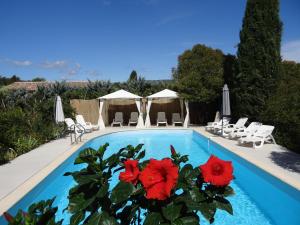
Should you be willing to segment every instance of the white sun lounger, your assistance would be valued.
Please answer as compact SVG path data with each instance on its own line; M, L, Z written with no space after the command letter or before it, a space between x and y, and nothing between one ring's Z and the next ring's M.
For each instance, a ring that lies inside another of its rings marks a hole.
M172 124L173 126L180 125L182 126L183 124L183 122L181 118L179 113L172 113Z
M112 123L111 126L113 127L115 125L119 125L121 128L123 125L123 113L121 112L116 112L115 114L115 118L114 118Z
M211 126L212 124L220 121L220 115L219 111L217 111L215 117L214 122L209 122L208 121L207 126Z
M81 115L76 115L76 122L84 127L87 132L93 132L91 131L99 129L99 126L97 125L93 125L89 122L86 122L83 116Z
M213 122L212 124L206 126L205 129L209 131L210 130L214 130L220 128L222 128L222 120L223 122L223 127L227 125L228 124L229 124L230 119L225 117L224 118L217 122Z
M139 114L137 113L139 112L131 112L129 121L128 126L135 125L137 125L138 121Z
M240 128L230 133L229 136L231 138L239 138L247 136L247 135L255 133L257 130L262 124L263 123L256 122L252 122L247 126L249 127L244 128Z
M79 124L74 124L76 123L72 120L74 119L69 118L65 118L65 122L67 126L67 129L70 134L71 139L71 143L73 143L72 139L72 135L73 133L75 138L75 142L77 142L79 138L81 142L81 138L85 132L85 131L84 127Z
M239 129L241 129L245 128L245 125L248 119L249 118L244 117L242 118L241 118L234 124L227 124L223 129L223 136L227 137L228 136L230 135L228 134L236 131ZM217 131L220 132L221 132L221 128Z
M248 143L253 143L253 146L255 149L260 148L264 145L264 143L268 141L272 141L275 145L276 143L274 138L272 135L273 129L274 131L274 126L265 125L261 125L257 130L257 131L252 134L250 134L245 137L240 138L239 140L239 144ZM256 143L259 143L259 145L256 145Z
M158 112L157 117L157 126L162 125L166 125L167 127L167 121L166 117L165 112Z

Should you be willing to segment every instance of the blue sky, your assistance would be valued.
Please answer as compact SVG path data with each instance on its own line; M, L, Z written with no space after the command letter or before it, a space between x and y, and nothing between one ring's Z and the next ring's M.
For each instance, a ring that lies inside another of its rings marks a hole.
M246 0L146 0L47 0L0 0L0 75L9 76L15 74L19 75L22 79L31 79L38 76L44 77L48 80L72 80L101 79L115 81L122 81L127 79L130 73L134 69L147 79L167 79L171 77L171 67L176 67L178 55L195 44L200 43L220 49L225 53L236 54L236 46L239 41L239 33L242 23ZM282 44L282 55L284 59L292 59L300 62L300 0L283 0L281 4L281 18L284 24Z

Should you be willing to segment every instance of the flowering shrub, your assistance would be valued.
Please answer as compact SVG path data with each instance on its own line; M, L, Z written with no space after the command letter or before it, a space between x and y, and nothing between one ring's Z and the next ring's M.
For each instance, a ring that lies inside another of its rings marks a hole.
M212 155L206 164L194 168L188 161L188 155L181 156L171 145L171 157L160 160L154 159L141 161L145 155L145 150L142 150L142 144L135 147L129 145L106 158L103 157L109 144L105 144L97 150L90 148L83 150L75 160L75 164L86 164L84 168L79 171L66 173L65 176L72 176L77 183L69 192L69 203L67 209L71 215L70 224L75 225L81 224L94 225L102 224L113 225L121 224L126 225L134 224L155 225L159 224L186 225L199 225L200 221L199 216L200 212L211 224L214 220L214 215L218 209L227 211L228 213L233 214L232 206L226 198L234 193L232 188L228 186L233 177L233 169L231 164ZM52 220L44 224L61 224L61 221L53 223L53 214L58 208L50 208L51 204L47 206L52 213ZM111 178L119 172L119 181L115 186L111 186ZM10 224L14 224L14 218L6 214L10 220ZM35 211L29 212L35 216Z

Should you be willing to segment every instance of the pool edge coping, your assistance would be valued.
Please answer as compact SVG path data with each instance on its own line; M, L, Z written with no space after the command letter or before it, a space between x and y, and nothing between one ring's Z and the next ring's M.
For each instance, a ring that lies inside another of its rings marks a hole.
M11 207L19 201L37 185L41 182L52 172L57 168L66 160L79 149L85 144L90 141L99 137L115 133L130 131L151 130L167 130L171 128L156 128L126 129L122 128L125 130L115 130L106 132L95 137L93 137L83 142L77 144L69 149L65 151L48 164L43 168L34 174L26 180L15 189L1 199L0 200L0 216L2 216L4 212L8 211ZM274 177L299 191L300 191L300 183L295 181L294 179L290 179L283 175L276 173L272 167L267 165L266 164L252 159L245 154L240 154L243 152L238 152L232 149L225 143L221 143L217 140L213 140L213 136L210 136L203 131L193 127L189 128L182 128L170 129L173 130L190 130L196 132L201 135L207 138L211 141L220 146L224 148L230 152L243 159Z

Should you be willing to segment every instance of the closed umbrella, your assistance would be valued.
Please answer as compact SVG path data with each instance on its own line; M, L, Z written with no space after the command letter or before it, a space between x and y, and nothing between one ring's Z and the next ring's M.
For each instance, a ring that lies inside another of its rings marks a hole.
M61 98L60 96L56 96L55 105L55 121L57 124L61 122L64 122L64 118L65 119L63 110Z
M227 84L225 84L222 90L222 107L221 111L222 117L222 136L223 134L223 118L226 117L230 117L231 113L230 107L230 103L229 90Z

